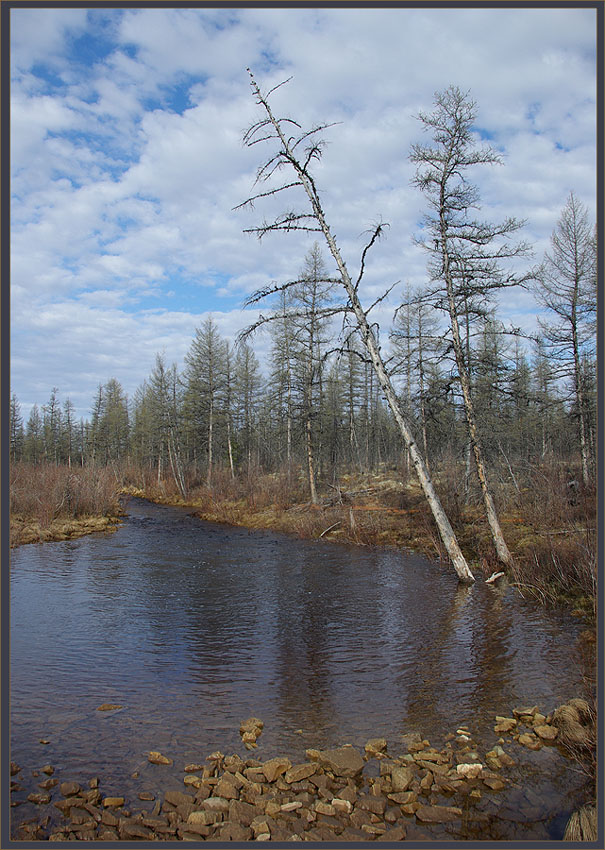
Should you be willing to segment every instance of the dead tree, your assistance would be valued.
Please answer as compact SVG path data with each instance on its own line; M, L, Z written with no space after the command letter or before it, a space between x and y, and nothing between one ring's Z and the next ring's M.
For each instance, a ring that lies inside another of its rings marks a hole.
M264 116L250 127L244 135L244 142L249 146L269 142L275 146L272 155L257 171L256 185L268 184L275 173L288 168L294 179L252 195L238 207L253 206L256 201L285 192L303 189L311 208L308 212L289 211L276 217L273 221L247 231L256 233L260 239L269 232L302 230L309 232L321 232L338 269L338 281L344 289L346 301L341 310L354 319L355 328L362 341L405 444L438 528L440 536L460 581L472 584L474 578L462 553L448 518L439 500L426 465L413 436L411 428L401 408L381 354L375 332L368 318L369 311L388 295L389 290L368 308L364 310L359 295L359 287L364 275L367 254L382 233L384 224L376 225L362 253L359 273L355 282L351 277L326 219L310 167L313 162L321 157L322 144L317 135L329 125L321 125L305 132L297 122L289 118L275 118L269 103L270 94L290 80L283 81L266 94L262 93L249 68L254 97L264 111ZM294 127L297 136L288 135Z

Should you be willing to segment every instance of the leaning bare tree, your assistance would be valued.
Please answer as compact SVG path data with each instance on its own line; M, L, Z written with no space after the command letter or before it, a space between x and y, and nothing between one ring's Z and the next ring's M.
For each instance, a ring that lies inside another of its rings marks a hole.
M300 230L321 232L338 269L338 282L343 288L347 300L341 309L354 318L354 322L406 446L444 544L460 581L470 583L475 580L462 553L448 518L443 509L433 485L428 469L414 439L411 428L401 408L381 354L375 332L367 316L376 303L364 310L359 295L359 289L364 273L367 254L381 234L384 224L376 226L361 256L359 273L355 280L351 277L325 216L315 181L310 169L311 164L321 157L322 144L317 135L329 125L321 125L305 132L294 119L275 117L269 103L270 94L290 80L283 81L266 94L262 93L250 69L248 70L255 99L264 111L264 116L252 125L245 134L244 141L248 146L269 142L275 146L270 157L257 171L256 185L268 184L268 188L253 195L239 206L253 205L258 200L293 190L304 190L311 208L306 212L290 211L250 231L261 237L270 232ZM271 178L282 169L287 169L293 176L277 186L271 186ZM289 135L294 128L296 136Z
M485 318L493 296L497 291L520 283L527 278L503 271L502 262L526 255L530 248L524 243L509 243L508 238L524 224L512 218L495 225L474 218L479 201L478 190L467 179L468 169L474 165L500 163L500 156L489 146L478 148L474 145L472 128L477 112L475 101L455 86L436 94L434 112L418 115L425 128L432 134L433 145L413 145L410 159L418 165L414 182L427 198L430 212L424 217L423 239L419 242L429 253L429 270L434 288L431 294L435 306L444 310L449 320L451 339L464 405L469 436L487 518L498 558L506 566L512 566L512 558L501 529L490 485L475 409L468 359L465 351L461 326L473 316Z

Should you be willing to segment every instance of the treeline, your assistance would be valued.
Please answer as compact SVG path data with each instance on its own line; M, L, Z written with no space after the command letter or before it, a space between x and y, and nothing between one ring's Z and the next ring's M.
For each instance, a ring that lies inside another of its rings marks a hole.
M275 471L304 472L310 499L315 502L320 484L333 484L343 471L371 471L385 465L398 468L409 465L391 414L384 401L373 370L352 335L345 346L334 351L334 327L329 314L330 290L318 245L313 246L295 284L278 295L265 321L272 337L268 375L263 375L248 334L235 347L222 338L212 317L197 329L181 371L158 353L154 369L130 399L115 378L98 387L89 419L76 421L69 398L61 405L56 387L42 408L34 405L25 424L15 395L10 404L10 449L12 461L90 466L130 463L154 472L158 480L170 475L184 498L188 487L202 482L211 487L218 468L232 477ZM468 324L463 337L467 371L471 379L475 411L488 464L516 489L531 479L533 471L547 460L569 465L569 478L593 475L596 438L596 362L592 325L595 302L575 309L576 327L570 325L566 347L559 312L554 323L542 319L542 337L530 343L507 333L493 312ZM441 331L437 316L419 292L408 292L390 332L390 368L406 411L432 471L458 463L468 492L474 487L467 426L456 370L446 336ZM574 353L574 338L579 339L579 359Z

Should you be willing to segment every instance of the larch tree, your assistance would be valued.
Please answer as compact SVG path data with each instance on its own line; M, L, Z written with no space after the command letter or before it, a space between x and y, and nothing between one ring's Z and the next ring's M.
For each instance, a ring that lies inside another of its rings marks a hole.
M251 196L240 206L253 205L257 200L293 190L305 192L309 206L302 213L291 210L277 216L273 221L251 229L260 237L270 232L299 230L322 233L339 273L336 279L346 297L341 309L353 322L396 422L401 436L410 454L416 473L429 504L443 543L460 581L473 582L474 578L460 548L448 518L440 502L424 460L415 440L409 423L403 412L382 355L375 330L368 315L374 305L386 298L389 290L367 309L362 304L359 291L365 271L367 255L383 231L384 224L377 225L362 253L359 272L355 279L351 276L325 215L311 167L312 163L320 158L322 147L319 134L327 125L322 125L306 131L293 119L275 117L268 100L276 86L266 94L262 93L250 71L252 91L264 115L249 128L243 139L248 146L271 142L274 147L270 156L257 171L257 184L264 184L269 187ZM271 181L274 174L285 168L292 176L276 187Z
M586 485L591 478L590 423L590 407L582 362L584 356L594 357L596 345L596 313L597 309L596 290L596 233L589 223L587 209L571 192L551 238L551 249L545 255L534 285L534 291L540 303L555 315L539 320L545 348L556 363L558 376L570 379L575 403L583 480Z
M193 440L194 461L197 455L198 441L204 440L206 452L206 486L211 487L215 458L216 428L223 410L227 381L225 368L226 354L226 342L221 338L216 324L212 317L208 317L201 328L196 328L196 333L185 359L186 366L184 374L185 390L183 400L187 427Z
M23 420L21 412L20 404L15 393L12 393L10 398L9 411L9 422L10 460L14 462L21 459L23 451L24 437L25 438Z
M429 254L428 266L433 286L430 296L435 306L443 310L448 318L470 440L488 522L498 558L506 566L512 566L512 557L503 535L490 486L474 403L464 344L464 325L472 316L485 316L496 291L521 283L525 278L503 270L502 262L527 255L529 248L525 243L511 244L508 239L519 230L523 223L511 218L495 225L473 218L479 203L478 189L467 180L467 172L473 166L500 163L500 156L490 147L475 147L473 129L477 113L476 103L458 88L453 86L435 95L435 110L431 113L418 115L424 129L432 134L432 145L412 145L410 160L418 166L413 184L423 192L430 210L424 217L422 239L417 240Z

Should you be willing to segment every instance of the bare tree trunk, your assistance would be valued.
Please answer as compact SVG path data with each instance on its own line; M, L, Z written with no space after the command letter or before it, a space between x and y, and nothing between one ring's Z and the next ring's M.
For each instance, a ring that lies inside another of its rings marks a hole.
M213 401L211 398L210 404L208 430L208 455L207 478L207 486L210 487L212 480L213 454L213 412Z
M465 364L461 339L453 292L453 284L449 269L449 261L444 232L442 241L444 262L444 272L447 288L453 344L462 391L471 447L473 451L477 473L479 479L486 515L499 560L508 567L512 566L513 560L502 533L488 481L481 445L477 429L468 372Z
M387 372L373 331L358 296L358 286L353 283L325 217L315 185L306 169L297 159L266 99L262 95L251 74L253 89L281 143L285 159L291 164L310 201L314 217L322 232L340 274L340 280L346 292L351 310L354 314L361 339L367 351L383 392L408 450L420 483L430 507L444 545L460 581L469 583L475 580L460 549L449 520L442 507L425 464L399 405L393 385ZM368 247L378 238L380 231L378 227ZM361 271L357 285L363 273L364 252Z

